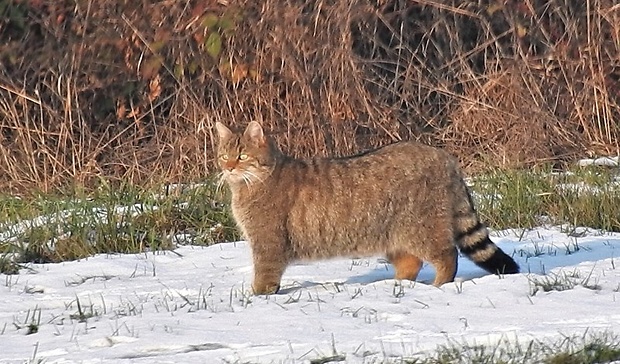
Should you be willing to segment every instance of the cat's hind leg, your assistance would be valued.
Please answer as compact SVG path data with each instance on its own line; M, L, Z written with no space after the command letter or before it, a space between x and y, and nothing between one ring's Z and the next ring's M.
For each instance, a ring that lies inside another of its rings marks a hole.
M440 252L440 253L429 258L429 262L434 266L436 273L435 279L433 285L438 287L445 283L453 281L456 274L457 268L458 256L456 248L450 248Z
M394 266L395 270L395 279L405 279L415 281L422 266L422 260L416 256L408 253L398 252L399 253L390 252L386 254L389 262Z

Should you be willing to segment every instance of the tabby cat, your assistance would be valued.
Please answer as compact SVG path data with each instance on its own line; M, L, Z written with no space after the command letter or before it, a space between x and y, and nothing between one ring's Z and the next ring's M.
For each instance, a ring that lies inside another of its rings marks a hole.
M439 286L454 279L457 268L457 248L483 269L496 274L510 274L519 272L518 265L489 239L487 229L479 220L455 159L442 150L414 142L400 142L355 156L343 158L301 160L284 155L258 122L251 122L243 133L235 133L218 121L216 127L219 137L217 160L222 172L222 177L232 192L232 211L237 224L252 248L254 271L253 290L255 294L270 294L278 291L281 278L288 264L296 260L307 260L343 256L353 257L383 254L395 268L395 279L415 280L424 261L430 262L437 270L433 285Z

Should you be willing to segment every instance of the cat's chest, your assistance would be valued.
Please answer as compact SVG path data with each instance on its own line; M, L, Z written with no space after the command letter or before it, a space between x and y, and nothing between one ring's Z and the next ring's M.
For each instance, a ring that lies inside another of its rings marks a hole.
M248 220L251 220L251 214L249 210L248 212L247 206L244 205L243 202L233 198L231 205L231 210L235 221L245 237L247 238L247 231L246 229Z
M249 239L259 231L263 231L266 227L273 228L282 223L285 218L287 209L285 207L277 197L271 197L264 195L258 195L246 196L233 194L233 198L231 202L231 209L235 221L245 237Z
M257 201L250 202L248 199L238 198L233 198L231 205L231 208L234 219L243 234L245 238L250 238L253 232L257 227L264 226L267 222L269 214L262 208L262 204Z

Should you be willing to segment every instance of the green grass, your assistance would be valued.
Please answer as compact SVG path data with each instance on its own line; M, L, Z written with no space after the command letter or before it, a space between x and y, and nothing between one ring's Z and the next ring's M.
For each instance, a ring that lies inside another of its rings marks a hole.
M99 253L132 253L168 249L184 243L204 245L240 239L227 206L226 187L217 192L213 181L193 185L142 188L131 185L111 185L102 180L97 189L86 191L78 187L58 194L33 194L27 198L0 194L0 273L17 273L24 262L55 262L77 259ZM576 225L620 232L620 191L617 169L601 168L581 168L563 173L553 173L548 167L531 170L496 170L478 176L473 180L472 189L478 210L483 220L493 229L520 228L526 229L545 224L562 224L569 234ZM174 240L178 236L187 237L186 241Z
M435 350L406 357L389 357L382 359L368 359L363 362L371 364L588 364L609 363L620 359L620 342L618 337L608 332L586 333L580 336L565 336L558 340L549 342L540 340L534 340L527 342L516 342L507 338L501 339L496 345L482 345L474 343L461 343L451 342L447 344L438 346ZM339 354L335 347L332 354L321 356L310 360L311 363L321 364L326 363L345 362L348 357L344 354Z
M0 273L17 273L23 262L56 262L81 258L99 253L131 253L169 249L186 242L174 240L181 234L186 237L187 242L198 245L207 245L239 238L221 192L217 192L212 181L199 185L146 189L129 185L113 186L103 183L95 190L88 193L78 188L58 195L38 194L25 198L0 196Z
M539 277L533 276L529 276L528 279L530 283L530 295L533 296L539 292L562 291L573 289L578 286L597 291L601 289L596 280L592 279L591 275L583 276L580 274L578 270L571 272L552 273Z
M530 228L544 224L563 224L569 229L579 226L583 226L616 232L620 232L620 184L617 180L619 170L601 167L591 167L589 168L579 168L565 173L554 173L548 168L525 170L493 171L475 178L472 188L481 217L491 227L495 229L518 228Z
M462 343L464 344L454 343L441 346L434 352L420 359L407 359L399 362L412 364L509 364L582 364L607 363L616 360L620 360L620 343L615 335L608 333L600 333L592 334L586 333L581 336L566 336L558 341L549 343L538 340L534 340L524 344L514 343L507 339L499 342L496 346L491 346Z
M27 310L25 317L22 322L14 321L13 324L17 330L23 330L26 335L36 334L39 330L41 323L41 309L35 306L35 309L31 311L31 309Z

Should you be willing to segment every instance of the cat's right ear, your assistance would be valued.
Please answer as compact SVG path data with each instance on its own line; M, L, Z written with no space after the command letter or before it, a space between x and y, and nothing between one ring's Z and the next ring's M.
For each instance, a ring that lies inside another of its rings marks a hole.
M254 143L259 146L265 145L266 142L264 132L262 127L259 123L255 121L251 121L248 125L244 133L245 138L246 137Z
M233 134L231 130L223 124L220 122L216 122L215 126L219 136L220 140L221 141L229 139Z

